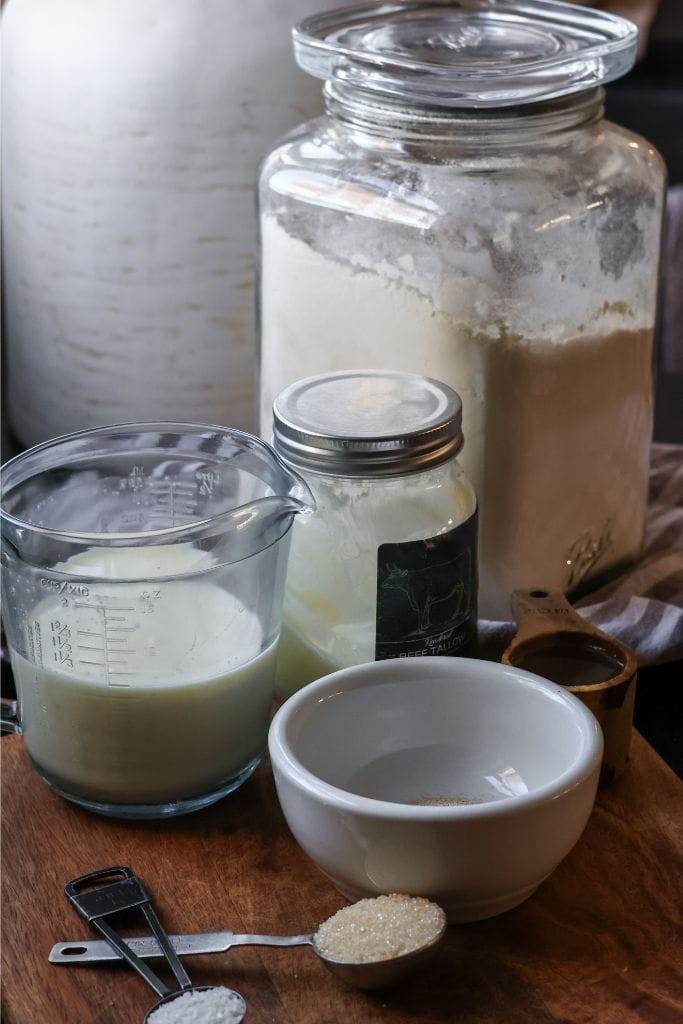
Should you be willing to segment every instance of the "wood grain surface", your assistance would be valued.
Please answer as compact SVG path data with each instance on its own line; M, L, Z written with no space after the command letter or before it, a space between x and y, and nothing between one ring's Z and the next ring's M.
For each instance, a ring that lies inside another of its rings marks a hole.
M247 1024L485 1024L643 1024L679 1024L683 1017L682 901L683 786L639 735L634 737L630 769L612 787L602 791L586 832L566 861L526 904L496 919L450 928L445 947L429 970L393 991L372 995L346 989L328 974L309 949L241 948L221 955L193 957L185 960L195 983L230 984L248 1000ZM345 902L295 844L280 814L269 770L264 765L240 791L208 811L171 822L120 823L93 816L62 801L30 770L19 736L2 739L3 1021L7 1024L137 1024L154 1000L152 992L125 967L59 967L48 964L47 955L54 941L85 937L89 931L63 898L63 885L72 877L109 864L130 864L148 885L169 931L301 932L313 928Z

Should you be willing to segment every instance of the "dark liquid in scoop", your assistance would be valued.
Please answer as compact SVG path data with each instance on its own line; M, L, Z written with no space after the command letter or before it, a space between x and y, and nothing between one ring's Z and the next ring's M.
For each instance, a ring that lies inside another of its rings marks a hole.
M571 644L565 643L538 649L525 654L516 663L518 667L537 674L561 685L578 686L604 682L620 673L624 667L621 661L601 648L585 643Z

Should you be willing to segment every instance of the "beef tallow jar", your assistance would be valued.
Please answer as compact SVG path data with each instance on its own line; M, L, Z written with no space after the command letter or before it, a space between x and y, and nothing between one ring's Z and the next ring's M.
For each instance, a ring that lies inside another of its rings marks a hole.
M305 517L293 532L276 677L279 696L287 696L310 681L343 667L382 659L471 653L476 640L477 604L477 504L475 494L456 457L463 445L461 399L450 387L418 375L375 371L351 371L307 378L282 391L274 403L274 445L281 458L305 477L317 502L317 512Z
M294 32L295 56L303 69L323 79L327 115L302 127L279 144L264 162L260 183L261 277L261 430L268 437L273 397L302 375L371 366L427 374L454 386L463 398L466 445L461 461L480 499L480 613L487 618L510 618L510 591L542 585L569 591L617 571L640 553L644 527L652 412L651 370L664 181L662 160L646 141L603 120L603 83L626 73L634 61L638 33L630 21L562 3L469 0L446 5L409 2L349 8L304 20Z

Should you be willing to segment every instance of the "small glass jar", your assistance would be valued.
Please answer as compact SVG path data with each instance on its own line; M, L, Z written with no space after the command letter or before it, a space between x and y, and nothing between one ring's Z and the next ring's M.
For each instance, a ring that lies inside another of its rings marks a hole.
M652 357L665 174L660 157L646 141L603 120L603 83L625 74L635 59L637 32L631 23L602 12L545 0L454 0L446 5L415 1L347 8L310 18L294 31L299 66L325 80L326 116L305 125L275 146L263 165L260 187L261 273L260 300L261 431L268 437L273 397L303 375L367 366L426 374L450 384L464 398L465 467L480 500L480 609L484 618L509 619L511 590L543 586L568 590L616 571L639 555L644 529L652 414Z
M456 457L463 444L460 397L450 388L436 381L410 374L362 371L317 376L298 382L283 391L274 402L274 445L281 458L305 477L316 499L317 512L302 519L293 532L277 672L277 690L284 697L309 682L342 667L388 658L468 654L476 642L477 602L477 506L475 494Z

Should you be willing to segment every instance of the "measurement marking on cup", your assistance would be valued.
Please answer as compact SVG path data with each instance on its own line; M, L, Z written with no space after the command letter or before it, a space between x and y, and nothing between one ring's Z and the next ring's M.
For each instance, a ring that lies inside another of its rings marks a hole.
M100 662L79 659L82 664L100 668L104 670L106 685L114 687L128 687L131 683L120 681L114 681L113 676L135 677L135 672L122 670L113 666L128 666L128 661L121 656L136 654L126 646L128 637L124 636L112 636L112 632L123 633L135 633L135 627L111 625L115 622L127 622L126 612L135 612L135 606L113 606L83 602L76 602L76 608L92 610L101 616L103 631L89 630L76 630L80 637L86 637L94 643L102 643L104 647L94 646L90 644L78 644L78 650L102 653L104 661Z
M89 602L78 602L77 600L74 607L79 608L92 609L101 612L106 616L107 612L118 611L133 611L135 610L134 606L108 606L100 604L96 604Z
M163 520L164 524L173 527L179 525L178 518L185 520L195 517L196 513L197 484L194 482L172 479L150 481L148 488L157 504L149 510L148 515L154 518Z

